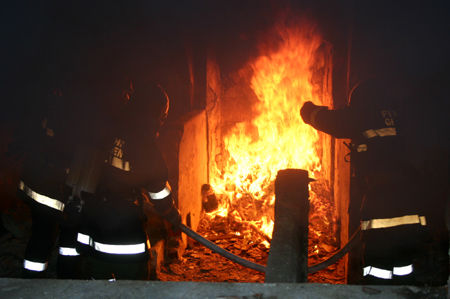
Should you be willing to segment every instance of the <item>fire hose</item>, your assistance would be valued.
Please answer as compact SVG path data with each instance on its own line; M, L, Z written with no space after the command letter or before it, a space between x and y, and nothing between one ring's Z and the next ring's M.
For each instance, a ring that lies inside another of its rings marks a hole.
M256 263L250 261L240 257L224 249L212 242L203 237L183 224L180 224L179 228L183 232L188 236L193 239L197 241L206 247L228 259L243 266L260 272L266 272L266 266ZM326 268L335 263L351 250L357 242L360 231L359 227L353 235L348 242L348 243L332 256L326 260L317 264L308 267L308 273L310 274Z

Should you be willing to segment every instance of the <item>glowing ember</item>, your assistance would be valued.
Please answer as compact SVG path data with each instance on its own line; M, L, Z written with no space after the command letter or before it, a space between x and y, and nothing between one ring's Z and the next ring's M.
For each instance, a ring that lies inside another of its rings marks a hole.
M224 162L225 167L217 168L211 177L211 184L216 193L221 195L219 209L208 215L213 216L219 215L223 217L232 215L236 220L245 222L270 238L273 230L274 182L279 169L298 168L308 170L310 176L318 180L322 186L328 186L321 164L324 154L330 150L323 147L325 143L319 133L303 122L299 114L299 109L305 101L310 101L319 105L325 105L324 97L313 83L314 71L319 67L317 61L322 61L318 50L323 42L320 35L311 27L304 25L298 28L286 28L278 31L280 43L276 50L266 50L255 60L250 63L253 74L250 83L258 101L255 108L257 115L250 121L237 123L224 137L224 142L227 158ZM327 208L321 201L313 190L310 191L310 198L313 213L318 212L324 216ZM319 236L321 229L313 229L313 233ZM322 219L322 223L329 224L330 220ZM313 249L316 254L320 251L317 246Z

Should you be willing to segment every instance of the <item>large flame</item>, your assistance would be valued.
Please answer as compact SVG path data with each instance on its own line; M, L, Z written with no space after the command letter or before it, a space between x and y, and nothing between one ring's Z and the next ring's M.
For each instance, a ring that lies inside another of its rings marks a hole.
M231 212L244 221L250 222L270 238L273 228L274 182L278 169L297 168L308 170L311 177L319 178L322 166L319 152L319 133L302 121L299 111L304 102L309 101L319 105L323 104L321 97L312 84L317 52L323 41L320 35L309 26L302 27L285 29L278 31L280 42L276 50L267 50L250 64L252 70L251 87L257 98L256 108L257 116L247 122L237 123L224 137L225 148L228 155L224 169L217 169L216 175L211 178L211 183L216 193L226 195L227 200L221 202L221 207L213 214L225 216Z

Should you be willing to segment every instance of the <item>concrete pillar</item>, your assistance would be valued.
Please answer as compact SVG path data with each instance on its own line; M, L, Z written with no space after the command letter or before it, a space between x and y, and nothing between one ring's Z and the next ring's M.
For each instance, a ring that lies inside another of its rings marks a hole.
M308 250L308 229L309 199L308 184L310 181L307 171L298 169L285 169L278 172L275 184L275 193L276 197L275 206L275 218L273 234L266 271L265 282L307 282Z

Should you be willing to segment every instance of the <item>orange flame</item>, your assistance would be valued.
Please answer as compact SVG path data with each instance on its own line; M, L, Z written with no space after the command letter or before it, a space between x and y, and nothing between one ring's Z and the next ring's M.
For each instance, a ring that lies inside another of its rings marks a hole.
M224 216L231 211L231 207L246 198L253 202L253 207L260 210L255 213L239 213L241 217L257 226L266 236L271 236L273 228L274 184L278 169L297 168L308 170L311 177L319 177L322 166L318 151L319 132L302 122L299 112L300 108L306 100L322 106L321 96L317 93L312 82L317 52L323 41L310 25L300 28L284 29L278 32L281 41L277 50L268 50L250 64L252 70L251 87L258 99L256 106L257 115L252 121L237 123L224 138L225 148L229 156L223 169L217 169L210 182L216 193L226 195L228 200L221 203L219 210L211 214Z

